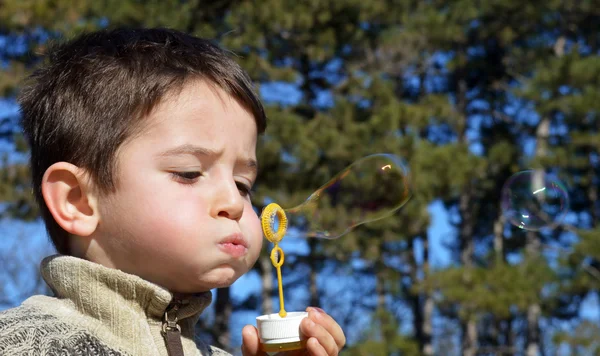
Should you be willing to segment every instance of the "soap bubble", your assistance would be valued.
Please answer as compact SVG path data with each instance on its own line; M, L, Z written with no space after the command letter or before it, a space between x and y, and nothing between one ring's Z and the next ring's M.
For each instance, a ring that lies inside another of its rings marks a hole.
M355 161L308 197L302 204L284 211L290 226L301 232L303 236L330 239L338 238L347 233L359 225L381 219L390 215L400 208L410 199L411 193L409 174L408 170L399 157L391 154L374 154ZM270 221L277 222L275 217Z
M566 189L563 183L553 175L547 173L542 170L527 170L515 174L508 179L502 188L501 197L501 207L503 214L510 223L524 230L537 231L545 227L554 227L560 223L567 213L569 205L569 197Z

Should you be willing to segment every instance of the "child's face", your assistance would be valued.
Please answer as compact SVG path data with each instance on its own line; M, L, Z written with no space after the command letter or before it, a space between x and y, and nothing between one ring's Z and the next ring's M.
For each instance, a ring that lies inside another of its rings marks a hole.
M225 92L199 80L186 85L179 95L170 98L158 106L145 120L140 134L130 139L119 150L115 192L99 198L100 223L94 234L103 253L97 262L134 274L176 292L188 293L204 291L229 285L252 267L259 255L262 243L262 233L259 220L253 208L247 191L256 180L256 155L257 129L254 117Z

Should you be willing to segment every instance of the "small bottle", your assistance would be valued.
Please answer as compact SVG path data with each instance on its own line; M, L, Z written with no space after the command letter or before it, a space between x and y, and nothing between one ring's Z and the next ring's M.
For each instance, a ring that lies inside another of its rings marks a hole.
M300 324L302 320L308 316L308 312L288 312L286 316L282 317L277 313L262 315L256 318L261 344L261 349L271 356L281 352L306 349L306 340L302 340L300 336Z

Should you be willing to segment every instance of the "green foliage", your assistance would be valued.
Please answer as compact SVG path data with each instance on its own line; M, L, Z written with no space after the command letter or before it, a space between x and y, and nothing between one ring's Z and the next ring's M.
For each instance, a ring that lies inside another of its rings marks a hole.
M360 356L386 356L391 355L414 356L420 355L418 344L414 341L398 333L399 324L391 314L386 310L377 310L373 315L374 320L360 342L344 351L344 354Z
M0 170L0 201L5 202L10 202L0 214L4 217L28 220L32 220L39 216L39 211L33 197L29 183L29 169L28 165L20 163L8 163L7 155L5 153Z
M462 306L458 314L464 321L486 313L492 313L496 318L505 319L509 317L516 311L524 312L531 304L543 302L542 295L542 289L549 286L551 281L558 282L557 278L554 273L541 258L531 258L517 265L512 265L501 263L488 268L473 268L463 267L451 268L432 274L421 283L415 286L415 291L439 295L441 297L436 301L442 308L457 304Z
M555 335L553 341L557 344L566 345L572 354L589 355L596 355L600 354L600 326L591 321L583 321L571 332L562 332Z

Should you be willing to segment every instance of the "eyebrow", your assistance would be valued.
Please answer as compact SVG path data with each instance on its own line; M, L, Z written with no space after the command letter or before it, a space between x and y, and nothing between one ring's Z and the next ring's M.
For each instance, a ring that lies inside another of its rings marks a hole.
M159 153L156 155L160 157L165 157L183 155L188 155L213 157L218 156L222 153L219 151L191 144L183 144L185 145L178 146ZM240 159L235 163L240 164L254 173L258 175L258 164L256 160L251 158L247 159Z
M252 159L242 159L238 161L240 161L244 167L253 173L254 173L256 177L258 174L258 164L256 160Z

